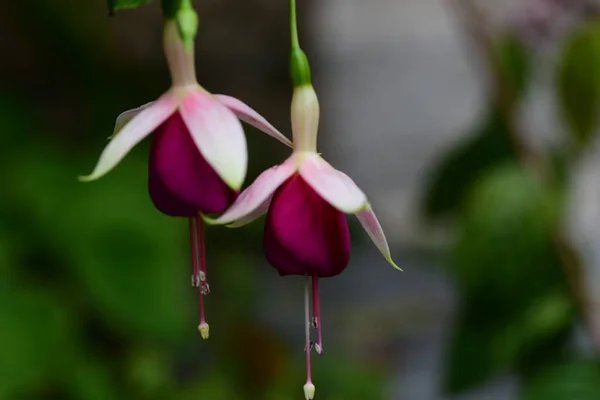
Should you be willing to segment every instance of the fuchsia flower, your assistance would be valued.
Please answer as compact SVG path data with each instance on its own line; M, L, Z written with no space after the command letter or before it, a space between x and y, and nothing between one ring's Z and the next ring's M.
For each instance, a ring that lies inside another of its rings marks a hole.
M245 225L267 212L263 242L265 255L270 264L282 275L306 275L312 278L312 324L317 330L318 338L314 346L318 354L322 352L318 287L318 278L336 276L347 267L350 256L350 236L345 214L354 214L387 261L394 267L400 270L392 259L384 233L365 195L350 177L334 168L319 155L316 148L319 117L319 103L313 87L310 83L295 88L291 108L294 153L285 162L262 173L255 182L240 194L236 201L223 215L213 220L206 218L209 223L224 224L233 227ZM314 389L310 375L310 349L312 345L307 333L307 367L308 378L304 389L307 399L313 399Z
M192 251L193 271L192 282L200 291L201 324L199 328L204 338L208 337L208 326L205 321L202 300L202 296L208 293L203 237L203 225L198 213L220 213L233 203L245 178L247 166L247 150L245 136L239 118L291 147L291 142L256 112L239 100L225 95L212 95L198 84L195 71L193 48L186 48L180 36L176 20L166 20L164 31L164 48L172 79L172 87L156 101L124 113L116 119L115 133L101 155L93 172L80 180L90 181L100 178L116 166L134 146L152 133L152 139L149 160L148 188L151 199L158 210L170 216L190 218L190 232Z

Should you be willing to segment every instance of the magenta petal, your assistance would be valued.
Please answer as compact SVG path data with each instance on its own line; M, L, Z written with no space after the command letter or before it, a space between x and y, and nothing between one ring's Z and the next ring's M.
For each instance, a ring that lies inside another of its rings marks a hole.
M149 164L149 191L154 203L158 209L170 215L189 216L189 208L195 208L194 216L197 212L208 213L219 213L225 210L235 199L236 193L227 186L202 156L195 145L181 116L177 112L158 128L152 137Z
M153 203L156 209L167 215L177 217L192 217L198 215L198 209L192 205L182 201L164 185L154 168L153 169L151 163L148 173L148 190Z
M297 173L283 183L274 194L271 203L267 216L264 233L264 250L268 261L278 270L281 275L317 275L321 277L328 277L336 275L342 272L348 264L350 255L350 235L345 214L336 209L318 195Z

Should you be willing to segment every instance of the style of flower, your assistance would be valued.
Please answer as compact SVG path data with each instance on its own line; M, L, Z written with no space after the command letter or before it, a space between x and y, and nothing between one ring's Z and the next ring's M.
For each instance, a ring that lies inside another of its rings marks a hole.
M226 212L216 219L205 218L206 222L236 227L244 225L266 213L263 245L267 260L282 275L307 275L312 282L312 319L309 319L309 280L305 291L306 319L307 382L304 388L307 400L313 398L315 389L311 380L310 363L310 354L313 343L310 339L310 324L317 330L317 340L314 347L318 354L323 352L318 284L318 278L336 276L347 267L350 256L350 235L345 214L354 214L387 261L394 267L400 270L392 259L385 235L363 191L345 174L335 169L317 153L317 137L319 118L319 103L312 85L308 83L295 88L291 108L294 153L284 162L265 171L245 190L241 193L235 202Z
M172 87L156 101L123 113L117 119L113 136L101 155L95 169L90 175L79 178L83 181L91 181L100 178L114 168L134 146L152 133L148 172L148 190L153 203L158 210L170 216L189 218L193 268L191 284L199 289L200 315L200 331L203 338L208 338L208 326L204 317L203 296L209 293L206 271L203 224L198 214L221 213L233 203L244 181L247 168L247 150L245 136L239 119L248 123L291 147L291 142L258 113L236 98L224 95L213 95L198 84L195 71L193 46L186 47L180 36L176 20L168 19L164 27L164 48L172 79Z

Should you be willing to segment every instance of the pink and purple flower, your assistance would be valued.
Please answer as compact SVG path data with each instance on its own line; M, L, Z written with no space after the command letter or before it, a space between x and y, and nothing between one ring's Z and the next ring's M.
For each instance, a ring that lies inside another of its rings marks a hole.
M157 100L121 114L117 119L114 133L91 174L80 178L84 182L98 179L110 171L127 155L130 150L148 136L152 135L148 171L148 190L153 203L158 210L170 216L189 218L193 266L192 284L199 288L200 296L201 322L200 329L203 337L208 337L208 326L205 321L201 295L208 293L203 237L203 224L199 214L221 213L234 202L246 176L247 162L247 152L246 141L240 120L248 123L291 147L291 142L258 113L239 100L225 95L213 95L198 84L195 71L193 47L186 48L180 36L176 20L166 20L164 30L164 48L172 79L172 87Z
M349 176L334 168L317 153L317 137L319 118L319 102L311 84L305 84L295 88L291 108L294 151L286 161L265 171L246 189L240 194L234 203L226 212L216 219L204 218L209 223L239 227L251 222L266 213L263 245L267 261L282 275L307 275L312 282L312 324L317 330L317 340L314 347L320 355L323 349L320 322L320 309L318 289L318 279L337 275L343 271L349 263L351 246L349 230L345 214L354 214L366 232L388 262L395 268L401 270L392 259L387 241L381 226L364 193ZM310 349L314 346L307 333L307 380L305 391L307 399L315 395L310 375ZM307 284L307 302L309 288Z

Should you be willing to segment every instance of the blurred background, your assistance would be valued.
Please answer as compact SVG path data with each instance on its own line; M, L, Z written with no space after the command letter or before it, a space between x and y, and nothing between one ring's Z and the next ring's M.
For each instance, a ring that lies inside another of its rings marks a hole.
M325 354L313 359L318 399L597 400L600 396L600 162L597 137L600 96L600 4L592 0L298 0L302 42L312 63L314 84L321 100L320 149L335 166L349 174L367 192L385 230L402 274L389 267L352 217L353 246L352 262L344 274L321 282ZM161 13L158 1L111 17L103 0L4 1L0 14L0 234L0 400L55 399L93 400L136 399L272 400L301 399L304 381L302 277L280 278L262 256L261 221L237 230L209 227L207 250L212 292L206 302L212 338L203 342L197 333L196 293L190 286L190 264L186 220L166 218L152 207L146 188L148 143L138 146L111 174L96 182L81 185L75 177L91 171L119 113L157 98L171 83L161 49ZM286 0L197 0L200 28L196 46L199 81L211 92L234 95L255 108L289 136L288 5ZM289 154L284 147L248 126L250 160L248 181Z

